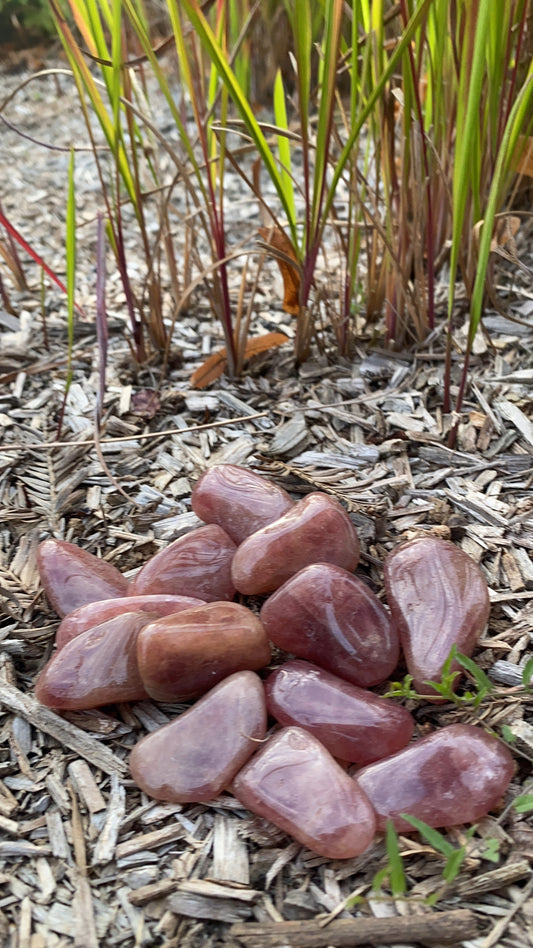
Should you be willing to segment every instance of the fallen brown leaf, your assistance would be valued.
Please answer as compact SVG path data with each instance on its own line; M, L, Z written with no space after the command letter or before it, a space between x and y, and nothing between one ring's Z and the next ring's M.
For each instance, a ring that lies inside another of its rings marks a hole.
M282 228L262 227L258 232L269 246L294 261L294 266L280 256L275 255L284 283L284 291L283 310L292 315L298 315L300 307L299 301L300 279L296 254L292 242Z
M191 385L196 388L204 388L223 374L227 366L227 351L225 347L211 355L197 368L191 377ZM244 361L277 347L288 341L288 337L284 333L270 332L257 337L252 337L247 341L244 354Z

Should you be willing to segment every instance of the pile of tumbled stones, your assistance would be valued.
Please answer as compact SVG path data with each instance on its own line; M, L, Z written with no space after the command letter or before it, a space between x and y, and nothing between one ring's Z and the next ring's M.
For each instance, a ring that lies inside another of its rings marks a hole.
M131 752L130 769L137 786L156 799L177 802L209 802L225 789L253 812L265 817L313 851L328 858L350 858L364 851L390 818L398 831L412 829L402 814L412 815L435 827L475 821L499 804L515 769L507 747L480 727L457 724L442 728L411 744L415 721L404 707L369 690L387 680L397 667L401 648L416 691L437 698L428 681L439 680L452 646L470 656L489 616L487 585L477 564L453 543L427 536L399 545L384 561L384 576L389 612L364 581L354 574L361 553L356 531L341 503L318 491L295 503L285 490L252 472L233 465L219 465L202 474L191 496L192 509L206 524L169 544L145 563L131 582L110 564L65 541L49 539L40 544L38 558L41 581L51 605L63 619L58 627L55 652L36 680L37 699L56 709L84 709L126 701L196 702L169 723L140 740ZM271 662L271 643L292 656L263 679L257 673ZM259 614L232 599L236 596L267 596ZM268 732L268 715L277 724Z

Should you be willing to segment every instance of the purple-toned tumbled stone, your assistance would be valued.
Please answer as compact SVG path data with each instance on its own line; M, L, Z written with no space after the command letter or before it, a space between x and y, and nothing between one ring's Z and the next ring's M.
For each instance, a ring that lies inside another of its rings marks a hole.
M423 681L441 679L443 666L454 643L459 652L470 657L488 619L490 608L487 583L476 562L451 542L431 537L422 537L406 543L388 555L384 564L384 582L392 619L399 632L408 670L414 679L413 684L418 692L430 695L436 692ZM461 669L459 663L454 662L452 670Z
M334 859L351 858L363 852L373 841L375 830L375 814L366 796L313 735L297 727L287 727L278 732L259 750L234 779L231 790L240 802L254 813L268 819L299 842L321 856Z
M359 579L342 568L326 563L315 563L296 574L270 597L262 607L261 618L268 636L273 643L284 650L318 665L359 687L367 688L382 682L395 670L399 655L398 634L384 608L374 593Z
M55 653L43 669L36 682L35 693L40 702L53 708L74 710L94 708L106 704L142 700L148 697L138 670L136 650L137 637L150 618L146 613L133 612L114 617L88 630L66 644L60 651Z
M143 791L157 799L172 802L204 802L217 796L229 783L257 748L257 742L264 738L266 731L266 711L263 686L258 676L252 671L241 671L228 677L212 689L190 709L166 725L143 738L133 749L130 759L130 769L134 780Z
M245 607L235 603L215 602L202 605L152 622L142 630L137 643L139 669L147 692L155 700L173 702L186 701L204 694L225 677L238 671L260 669L270 662L270 647L263 627L258 617Z
M231 600L236 592L231 577L231 564L236 548L235 544L224 530L217 525L207 525L194 530L176 540L148 560L132 581L129 592L131 596L168 594L193 597L207 602L214 601Z
M69 542L51 538L40 543L37 553L37 561L41 582L48 600L58 615L63 616L88 603L98 600L127 596L128 590L128 580L111 564Z
M353 778L366 793L376 811L378 829L385 830L387 819L391 819L397 829L403 832L414 829L399 814L407 814L417 817L434 828L473 822L483 817L499 803L513 775L514 767L512 756L505 745L478 727L457 724L440 729L392 756L363 768Z
M301 660L291 660L268 676L265 685L268 712L282 725L296 725L313 734L333 756L346 761L366 764L390 755L407 745L414 731L414 721L410 713L403 707L343 680L315 665Z
M85 605L64 617L59 626L56 635L56 649L60 649L69 641L84 632L88 629L116 616L129 612L137 611L149 614L149 619L155 618L179 612L202 604L202 600L192 597L163 595L155 596L133 596L114 599L102 600Z
M215 523L222 527L238 545L251 534L278 519L295 505L287 492L270 481L244 468L230 464L221 464L206 471L199 479L192 492L191 501L192 508L199 518L208 523Z
M359 560L360 546L354 526L341 504L333 498L324 493L312 493L296 504L282 517L248 537L238 548L232 563L232 577L236 589L245 595L264 594L275 590L301 569L317 561L335 564L348 570L355 569Z

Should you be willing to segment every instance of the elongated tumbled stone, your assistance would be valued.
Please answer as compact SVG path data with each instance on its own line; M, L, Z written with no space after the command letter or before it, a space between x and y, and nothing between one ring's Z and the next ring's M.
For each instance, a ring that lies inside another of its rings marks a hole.
M67 541L50 538L40 543L37 553L37 561L41 582L48 600L58 615L63 616L88 603L98 600L127 596L128 582L116 567L109 563Z
M261 618L268 636L274 644L300 658L306 659L360 687L367 688L382 682L391 674L397 665L399 654L398 634L384 608L374 593L359 579L342 568L326 563L316 563L302 570L290 579L265 602L261 611Z
M414 731L414 720L407 710L391 701L360 688L313 664L298 659L287 662L268 676L265 685L268 712L282 725L296 725L313 734L329 751L333 756L346 761L366 764L390 755L407 745Z
M257 743L265 737L267 720L263 684L253 671L241 671L226 678L211 690L191 708L171 722L142 739L133 749L130 759L130 769L134 780L141 789L156 799L172 802L204 802L216 797L229 783L258 747Z
M454 643L460 653L470 656L488 619L490 608L487 584L481 571L473 559L449 541L428 537L422 537L402 545L387 556L384 565L384 578L387 597L393 621L399 632L408 670L414 679L413 686L422 694L435 694L435 690L423 682L429 680L440 681L444 664ZM460 665L455 660L451 670L460 669Z
M191 501L192 508L199 518L208 523L215 523L222 527L238 545L249 535L276 520L293 507L294 503L287 492L270 481L244 468L230 464L220 464L206 471L199 479L192 492Z
M236 589L245 595L264 594L275 590L301 569L317 561L335 564L348 570L356 569L360 552L359 541L354 527L346 512L339 502L325 494L319 492L310 494L279 519L248 537L238 548L232 563L232 577Z
M208 525L192 531L176 540L148 560L132 581L129 592L131 596L168 594L193 597L205 601L231 600L236 592L231 577L231 563L237 547L224 530L217 525Z
M70 641L49 660L36 681L35 694L40 702L53 708L74 710L94 708L106 704L142 700L148 697L138 671L136 645L139 632L149 621L147 614L136 612L119 615L88 630Z
M513 759L507 747L497 739L475 726L457 724L442 728L394 755L360 770L354 779L367 795L376 811L378 829L385 829L387 819L391 819L397 829L403 832L414 829L400 815L405 813L418 818L433 827L449 826L473 822L483 817L500 802L514 773Z
M87 604L64 617L59 626L56 635L56 649L60 649L69 641L94 626L98 625L107 620L128 612L137 611L149 614L148 620L182 611L202 604L202 600L193 597L162 595L134 596L103 600Z
M233 781L231 790L240 802L254 813L266 818L317 854L334 859L350 858L363 852L372 842L375 831L375 815L367 798L317 739L306 731L296 727L289 727L281 730L270 739L243 768Z
M270 648L263 626L258 617L245 607L235 603L214 602L153 621L142 630L137 642L139 670L147 691L154 700L173 702L186 701L204 694L212 687L228 675L244 670L257 670L270 662Z

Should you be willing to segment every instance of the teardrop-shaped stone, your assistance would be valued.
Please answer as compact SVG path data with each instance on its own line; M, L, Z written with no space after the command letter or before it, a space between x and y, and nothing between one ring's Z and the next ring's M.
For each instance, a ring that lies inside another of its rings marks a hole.
M142 700L148 697L138 671L136 648L138 634L149 620L148 614L138 612L122 614L88 630L70 641L49 660L36 681L35 694L41 703L54 708L74 710L94 708L106 704Z
M403 707L343 680L318 666L304 661L292 659L268 676L265 685L268 712L282 725L296 725L313 734L333 756L346 761L366 764L392 754L407 745L414 731L414 721L411 714Z
M133 611L147 613L150 620L159 617L179 612L202 604L202 600L185 596L155 595L153 596L134 596L103 600L87 604L64 617L59 626L56 635L56 646L57 650L63 647L67 642L96 625L122 614Z
M490 607L487 583L476 562L451 542L431 537L422 537L400 546L387 556L384 565L385 587L392 618L399 633L408 671L414 677L413 686L422 694L435 694L435 690L423 682L429 680L440 681L444 664L454 643L460 653L470 657L488 619ZM459 662L454 662L451 670L460 670Z
M382 682L391 674L397 665L399 654L398 635L387 613L375 594L358 578L340 567L325 563L316 563L302 570L290 579L265 602L261 611L261 619L270 640L284 650L318 665L360 687L367 688Z
M351 858L363 852L373 841L375 830L375 815L367 797L359 789L354 793L355 783L314 736L297 727L287 727L275 734L252 758L234 779L231 790L240 802L254 813L268 819L299 842L318 854L331 859Z
M206 601L232 600L235 592L235 588L231 578L231 563L237 547L224 530L217 525L208 525L194 530L174 541L147 561L133 580L129 591L131 596L168 594L172 595L189 596Z
M276 520L288 511L294 504L288 493L270 481L244 468L230 464L220 464L206 471L199 479L192 492L191 501L192 508L199 518L208 523L215 523L222 527L238 545L249 535Z
M392 820L397 830L404 832L414 829L400 816L405 813L418 818L434 828L473 822L483 817L499 803L509 784L514 772L513 758L506 746L480 728L470 725L457 724L444 727L392 756L361 769L353 778L367 795L376 811L378 830L385 830L387 818Z
M128 580L111 564L69 542L51 538L40 543L37 553L37 561L41 582L48 600L58 615L63 616L85 604L98 600L127 596L128 590Z
M232 579L237 590L246 595L264 594L274 591L297 572L312 563L319 562L333 563L348 570L355 569L359 560L360 546L354 526L341 504L333 498L325 494L317 492L308 495L279 519L248 537L238 548L232 563Z
M267 720L263 686L258 676L252 671L241 671L226 678L211 690L191 708L174 720L145 737L134 747L130 759L130 768L134 780L143 791L157 799L172 802L203 802L213 799L227 786L257 748L257 743L265 737Z
M206 693L210 688L229 675L242 670L257 670L270 662L270 648L262 623L248 608L235 603L216 602L210 603L153 621L143 629L138 640L138 658L140 673L147 691L154 700L173 702L190 700Z

